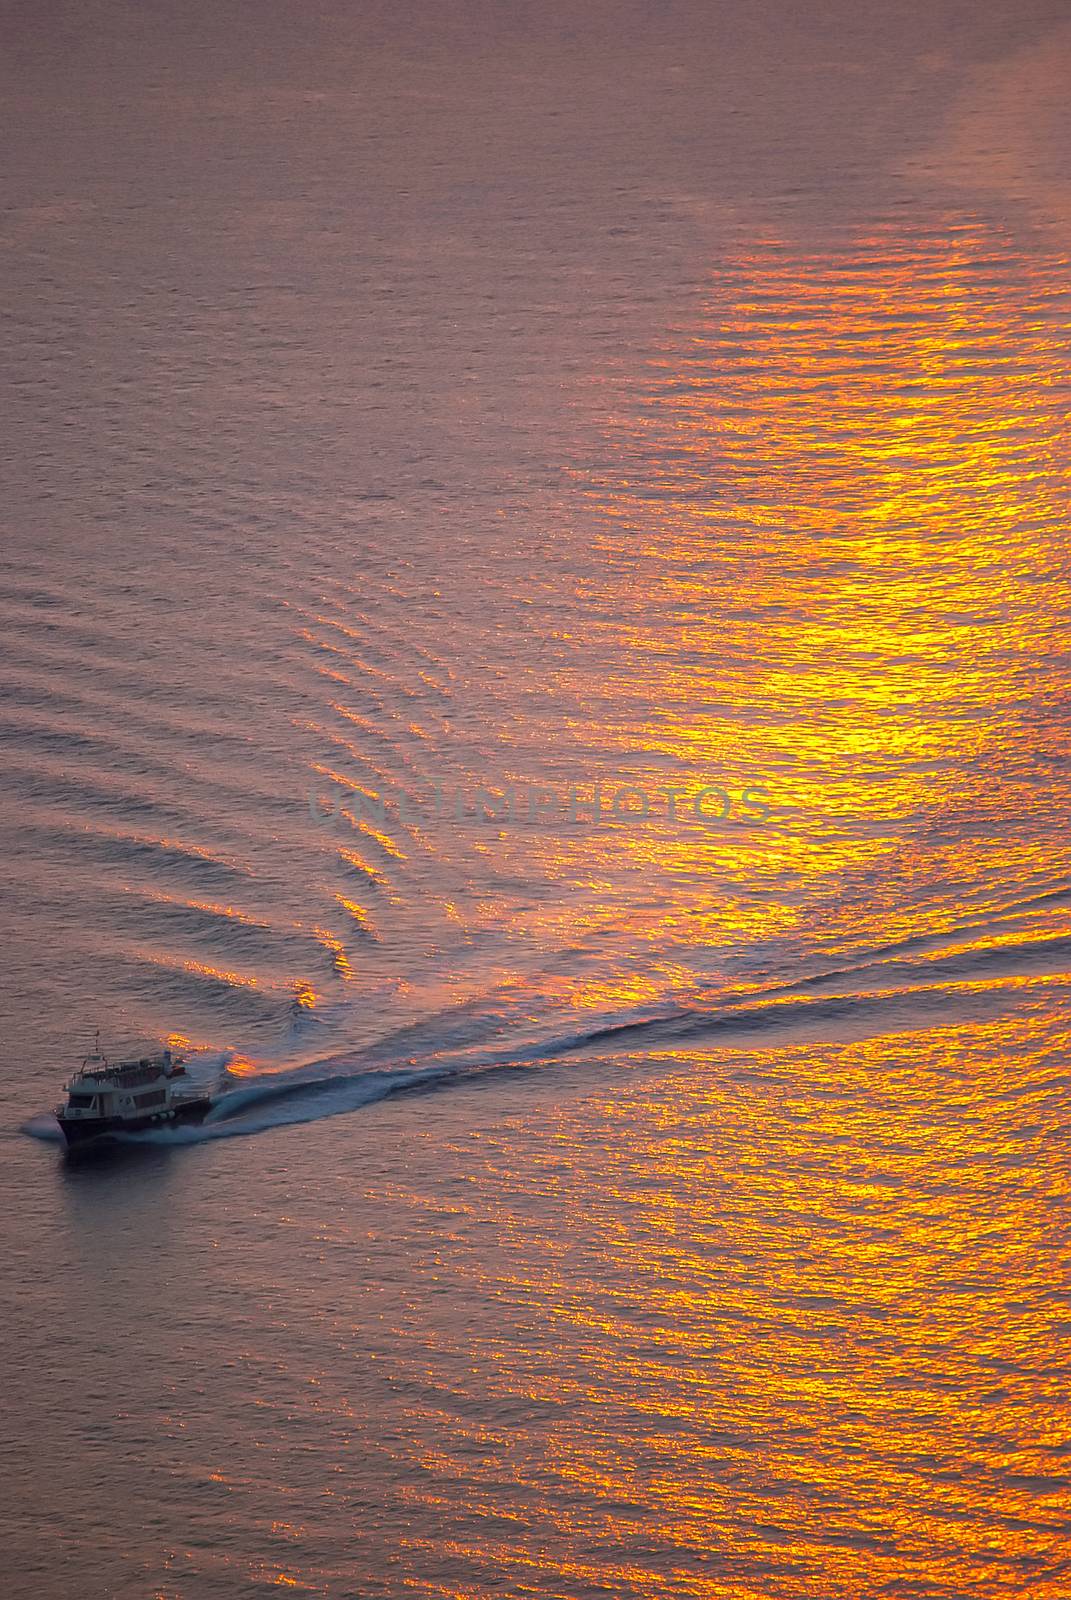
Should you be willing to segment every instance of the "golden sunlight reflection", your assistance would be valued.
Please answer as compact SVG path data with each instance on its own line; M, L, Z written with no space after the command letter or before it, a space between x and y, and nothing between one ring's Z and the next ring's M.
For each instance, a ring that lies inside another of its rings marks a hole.
M590 818L594 777L652 798L649 815L605 813L596 825L470 829L464 847L516 883L547 877L561 893L530 905L488 895L478 909L546 952L606 946L607 958L551 961L541 977L544 995L573 1010L616 1012L693 993L737 951L801 940L833 957L918 939L949 940L945 960L966 962L963 985L1016 983L1044 940L1066 931L1066 909L1040 903L1030 915L1014 908L1065 880L1071 861L1066 835L1068 720L1052 685L1051 660L1066 650L1067 482L1065 255L1022 251L971 217L948 216L929 233L882 225L821 250L770 236L723 262L691 327L668 330L641 383L600 380L609 467L577 477L599 512L598 567L586 579L589 603L551 677L559 704L588 708L572 734L588 775L580 804ZM729 814L699 821L688 797L669 812L671 786L721 786ZM543 734L548 745L563 738L551 707ZM1002 946L985 932L1000 917L1010 918ZM364 816L353 841L382 842ZM745 796L758 797L768 814L746 814ZM525 782L519 761L499 782Z
M654 365L646 403L630 392L605 425L625 468L595 480L606 523L601 546L614 586L604 611L624 617L615 634L622 742L648 755L629 778L656 789L665 758L736 793L753 784L774 802L768 826L620 830L602 852L626 852L637 871L678 874L683 884L705 875L711 887L696 908L699 935L750 938L831 908L843 929L845 875L873 881L874 897L857 899L858 937L903 936L915 926L897 911L911 883L1041 880L1068 859L1051 835L1064 798L1069 724L1052 703L1048 661L1065 647L1067 330L1060 320L1069 262L1063 255L1023 254L973 220L953 217L931 235L912 239L891 226L817 254L771 237L729 262L688 340L677 331ZM954 886L943 914L952 923L962 913Z
M462 1480L467 1502L508 1518L490 1558L502 1569L543 1565L554 1593L616 1580L631 1594L663 1593L646 1562L680 1571L683 1593L740 1597L897 1593L999 1594L1030 1573L1032 1600L1058 1600L1060 1555L1065 1443L1060 1384L1038 1377L1062 1371L1065 1307L1045 1279L1054 1217L1066 1194L1066 1174L1043 1153L1061 1126L1060 1083L1042 1067L1055 1043L1050 1014L1020 1004L987 1025L947 1023L841 1046L788 1045L668 1055L657 1087L647 1070L559 1110L520 1199L506 1137L458 1141L454 1157L469 1174L462 1236L493 1228L498 1246L471 1265L504 1324L436 1319L429 1349L393 1367L406 1389L458 1367L479 1371L489 1392L486 1424L442 1408L425 1482L410 1493L412 1509L432 1506L432 1484ZM393 1203L420 1217L426 1182L417 1168L398 1181ZM553 1556L539 1546L550 1482L556 1527ZM554 1331L530 1342L514 1338L516 1322Z

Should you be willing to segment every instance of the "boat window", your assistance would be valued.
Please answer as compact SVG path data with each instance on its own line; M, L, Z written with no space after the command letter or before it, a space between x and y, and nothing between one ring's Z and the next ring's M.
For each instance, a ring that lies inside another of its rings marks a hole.
M72 1093L69 1097L69 1106L74 1109L85 1110L91 1109L93 1102L93 1096L82 1093Z
M162 1105L167 1099L166 1091L160 1090L134 1095L134 1103L140 1108Z

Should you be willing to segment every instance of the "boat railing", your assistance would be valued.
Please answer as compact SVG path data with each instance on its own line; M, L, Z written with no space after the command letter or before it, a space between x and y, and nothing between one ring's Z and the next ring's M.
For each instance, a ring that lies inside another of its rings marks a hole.
M150 1078L180 1076L185 1074L183 1058L168 1053L155 1056L150 1056L119 1061L111 1061L102 1054L92 1054L85 1057L75 1074L75 1078L105 1078L111 1081L146 1081Z

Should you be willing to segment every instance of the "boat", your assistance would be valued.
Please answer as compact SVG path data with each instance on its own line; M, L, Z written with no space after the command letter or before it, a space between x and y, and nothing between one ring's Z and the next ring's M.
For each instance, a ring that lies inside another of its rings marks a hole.
M212 1106L212 1096L188 1078L183 1058L167 1048L155 1054L113 1061L99 1051L99 1035L92 1052L84 1057L79 1069L64 1087L67 1103L56 1108L55 1114L68 1149L125 1134L175 1124L200 1122Z

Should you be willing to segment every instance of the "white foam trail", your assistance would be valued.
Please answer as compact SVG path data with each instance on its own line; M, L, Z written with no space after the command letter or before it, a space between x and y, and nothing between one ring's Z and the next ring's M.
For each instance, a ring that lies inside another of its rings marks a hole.
M41 1114L30 1118L20 1125L20 1131L29 1136L48 1142L63 1142L62 1132L55 1117L48 1114Z

